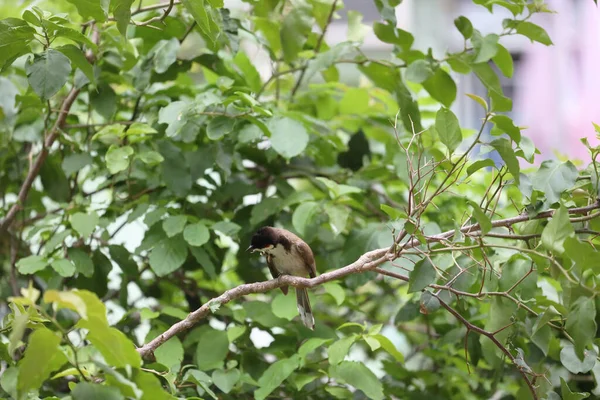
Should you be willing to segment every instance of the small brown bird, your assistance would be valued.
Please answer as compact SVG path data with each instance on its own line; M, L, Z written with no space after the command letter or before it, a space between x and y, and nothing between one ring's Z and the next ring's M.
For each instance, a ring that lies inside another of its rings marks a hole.
M316 266L312 250L303 240L291 232L284 229L266 226L259 229L253 236L251 240L251 244L246 251L254 252L258 251L265 255L268 267L273 277L276 278L282 275L290 275L304 277L316 277ZM312 330L315 323L306 288L296 288L297 305L300 317L305 326ZM280 288L284 294L287 295L288 287L286 286Z

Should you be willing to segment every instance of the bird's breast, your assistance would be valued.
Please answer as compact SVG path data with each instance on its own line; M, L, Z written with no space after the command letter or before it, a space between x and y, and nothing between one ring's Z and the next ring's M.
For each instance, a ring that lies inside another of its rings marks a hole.
M289 253L283 246L278 245L270 251L272 258L272 263L279 272L283 274L305 277L308 275L308 271L305 266L302 258L294 252L293 246Z

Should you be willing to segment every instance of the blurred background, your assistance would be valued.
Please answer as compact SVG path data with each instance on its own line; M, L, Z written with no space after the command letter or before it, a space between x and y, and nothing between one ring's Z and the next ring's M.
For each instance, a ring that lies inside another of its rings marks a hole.
M523 134L533 140L542 154L536 158L536 163L551 158L568 158L578 165L583 166L578 160L586 160L589 155L579 139L586 136L592 145L600 143L591 121L600 124L600 11L592 0L546 0L546 4L557 13L535 15L531 20L546 29L554 44L550 46L534 43L519 35L504 37L499 41L512 53L514 61L514 74L511 80L499 74L505 95L513 99L513 109L510 115L521 127L527 127ZM463 47L463 38L454 26L454 19L461 15L466 16L484 34L501 31L503 19L511 16L507 10L496 6L493 14L471 0L404 0L396 9L399 27L412 33L416 39L415 48L425 52L431 46L435 58L442 58L445 51L460 51ZM464 128L476 129L480 126L483 110L464 94L471 93L486 98L486 90L474 74L464 75L451 72L458 86L458 96L453 108ZM331 46L346 39L348 10L358 11L364 16L363 23L369 26L381 19L373 0L344 0L344 9L339 12L340 17L331 24L325 37ZM391 45L379 41L371 30L366 36L363 48L364 53L379 58L391 57ZM340 74L348 84L359 84L359 73L354 65L339 65ZM268 58L247 47L248 54L254 59L265 79L271 74L270 66L262 62ZM240 0L231 0L224 2L243 12L248 5Z

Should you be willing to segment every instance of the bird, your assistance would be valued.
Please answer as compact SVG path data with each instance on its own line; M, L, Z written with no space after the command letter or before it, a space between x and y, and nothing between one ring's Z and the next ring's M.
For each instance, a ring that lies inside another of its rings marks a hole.
M264 226L257 230L251 238L251 244L245 251L258 252L266 256L267 265L274 279L282 275L290 275L304 277L308 276L312 278L316 277L316 266L312 250L308 244L295 234L285 229L268 226ZM309 300L308 293L306 288L296 288L297 306L301 320L306 327L314 331L314 318ZM288 287L284 286L280 288L286 296L288 292Z

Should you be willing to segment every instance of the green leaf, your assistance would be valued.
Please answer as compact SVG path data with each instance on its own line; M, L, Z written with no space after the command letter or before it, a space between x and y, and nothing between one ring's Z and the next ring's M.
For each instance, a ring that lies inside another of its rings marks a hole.
M216 368L221 368L226 357L229 351L229 341L226 332L206 327L202 332L197 343L196 352L196 366L201 370L208 370Z
M310 338L300 345L298 350L298 354L301 359L305 359L309 354L318 348L329 342L332 339L314 338Z
M366 89L358 88L349 88L344 94L339 104L340 113L345 114L363 114L369 112L369 95Z
M175 215L168 217L162 221L162 225L163 229L169 238L170 238L182 232L184 228L187 223L187 217L184 215Z
M456 98L457 88L455 83L448 73L441 68L438 68L433 75L424 82L423 81L423 86L432 97L446 107L450 107Z
M257 225L271 216L279 212L282 207L282 200L278 198L274 197L270 197L264 199L259 203L252 207L250 222L253 225Z
M61 259L52 261L51 266L60 276L65 277L70 277L74 275L76 271L75 265L71 261L67 259Z
M236 54L233 60L235 64L241 71L244 76L249 88L254 92L258 92L262 86L262 81L260 75L252 61L248 57L245 52L241 51Z
M570 389L566 381L565 381L563 377L560 377L561 385L561 390L562 400L580 400L589 397L589 393L573 392Z
M340 339L330 345L328 349L328 358L330 365L340 364L348 354L351 347L356 341L358 337L356 335L352 335Z
M141 153L140 152L139 157L141 161L148 165L156 165L160 164L164 160L163 156L159 153L155 151L151 150L149 150Z
M515 126L511 118L505 115L496 115L490 119L495 125L499 129L509 135L509 136L514 142L519 143L521 142L521 133L519 128Z
M476 63L484 63L488 61L495 56L498 50L498 44L499 36L495 34L489 34L484 37L483 38L479 32L475 32L475 33L471 39L475 52L476 56L473 62Z
M219 389L225 393L229 393L240 379L241 375L240 371L237 369L223 370L219 369L212 372L212 379L214 383Z
M178 269L186 260L188 252L186 243L181 236L177 236L163 240L155 247L151 251L149 255L149 262L152 269L159 277L164 276Z
M61 338L53 332L46 328L42 327L37 329L30 335L27 348L23 357L19 364L19 369L17 381L17 390L20 398L29 391L40 387L45 380L49 378L50 374L68 361L60 348Z
M567 315L567 319L565 327L567 332L573 337L574 341L575 351L580 360L584 360L586 349L591 349L596 335L597 325L595 320L596 314L595 299L586 297L580 297L571 306L570 311Z
M293 371L299 367L300 357L296 354L289 358L279 360L269 366L258 380L259 385L259 389L254 392L254 398L257 400L263 400L286 380L290 376Z
M69 258L73 263L77 272L81 273L87 277L92 277L94 270L94 265L91 259L88 254L84 251L78 248L68 248L67 253Z
M432 77L434 73L430 63L425 60L416 60L409 65L406 70L406 80L417 83L421 83Z
M395 359L396 362L402 363L404 362L404 358L403 354L399 352L394 344L387 337L380 334L370 336L374 339L377 340L382 348Z
M400 219L400 220L407 219L408 215L404 211L398 210L389 206L385 204L381 204L380 206L381 210L385 212L389 217L395 220Z
M221 33L220 24L216 23L215 20L216 15L213 11L215 10L210 5L205 3L205 0L182 0L181 2L194 19L203 35L204 38L209 40L213 45L216 41Z
M295 209L292 218L292 223L295 229L301 236L305 236L305 230L318 208L318 204L314 202L309 201L303 203Z
M86 58L84 53L77 47L71 44L55 48L67 57L71 62L75 66L81 70L89 80L91 82L95 82L95 78L93 68L92 66Z
M532 177L533 188L544 193L549 203L553 204L559 201L562 193L575 185L579 173L576 167L569 161L562 163L555 160L547 160L541 163L539 170Z
M347 54L353 51L354 47L349 43L343 42L337 44L328 50L320 53L310 60L309 60L304 79L307 82L319 71L329 68L335 64L335 62Z
M500 81L496 73L488 63L480 63L478 64L473 64L472 69L488 91L488 94L491 99L491 110L498 112L504 112L511 111L512 107L512 100L504 96L500 82Z
M309 136L304 125L296 120L286 117L277 117L270 120L266 125L271 133L270 141L273 148L280 155L287 159L294 157L302 153L305 149L309 141Z
M470 20L464 16L460 16L454 20L454 24L459 31L461 33L465 40L470 38L473 34L473 26Z
M78 232L81 237L86 238L90 236L95 230L99 222L99 218L96 212L92 211L91 213L86 213L78 212L70 216L70 223L73 228Z
M118 145L120 142L124 132L125 126L121 124L113 124L104 127L92 136L92 141L97 140L105 144L110 145ZM109 111L109 114L112 115L113 111Z
M36 255L32 255L21 259L17 261L16 266L20 274L33 274L43 269L48 265L48 261L44 257Z
M514 69L512 56L508 50L502 45L498 44L497 46L498 50L496 54L492 59L503 75L509 78L513 76Z
M166 72L172 64L174 64L177 60L177 53L180 47L180 41L176 38L172 38L168 40L161 40L157 43L149 53L153 58L154 68L157 73L162 74Z
M174 369L177 370L179 365L182 363L184 356L184 351L183 346L179 338L175 336L171 338L155 350L154 349L154 354L157 362L164 365L170 369ZM163 332L157 331L153 338L157 336Z
M109 327L107 323L94 316L88 316L88 320L80 320L77 325L89 330L86 339L90 341L102 354L105 360L112 366L116 368L124 368L128 366L138 369L141 365L141 358L139 354L136 350L136 346L120 331L115 328Z
M314 23L314 18L311 11L311 7L304 3L298 3L284 18L281 26L280 35L280 39L282 46L284 59L286 63L290 64L296 60L300 51L302 50L309 34Z
M168 393L164 390L161 382L155 374L143 371L137 371L135 380L135 384L144 392L142 399L163 400L176 400L177 398ZM213 392L202 382L197 383L207 392L213 395L213 399L217 399Z
M70 176L74 173L78 172L86 166L93 163L93 158L87 153L73 153L66 156L63 160L62 164L62 168L66 176Z
M105 156L106 165L110 173L113 174L126 170L129 166L130 158L134 153L133 147L127 145L125 146L119 147L115 145L111 145L108 150Z
M530 22L526 21L522 21L518 23L516 29L517 33L527 37L533 42L535 41L543 44L547 46L552 45L552 41L545 30L540 26Z
M436 278L436 271L434 267L428 259L423 259L416 263L413 270L410 274L409 279L409 284L408 293L412 293L420 291L426 287L430 284L435 282Z
M15 18L8 18L0 20L0 71L13 62L18 57L31 51L28 45L29 42L34 39L35 29L30 26L23 20Z
M345 361L337 365L331 365L329 369L332 378L341 380L354 387L362 391L369 399L378 400L384 399L383 388L382 382L376 377L374 373L361 362Z
M466 201L473 209L473 215L479 224L481 230L484 235L489 232L492 228L492 224L491 220L488 215L484 213L484 211L480 208L478 204L471 200Z
M338 284L334 282L328 282L324 284L323 285L323 286L326 292L327 293L333 297L335 301L338 306L342 305L346 297L345 290Z
M10 333L8 337L9 341L7 348L8 355L10 358L14 357L16 351L21 345L22 340L29 321L29 316L26 312L21 314L15 314L11 325L11 329Z
M111 0L109 8L113 15L115 19L117 24L117 28L121 34L121 35L126 36L127 28L131 18L131 7L134 1L135 0Z
M76 6L78 12L84 20L93 19L98 23L105 22L108 16L109 2L108 0L67 0L68 2Z
M362 23L363 16L360 12L353 10L348 10L347 13L348 21L347 40L354 42L362 42L370 30L369 26Z
M191 246L199 247L207 243L210 238L210 233L207 227L202 223L195 223L186 226L183 233L184 240Z
M290 321L298 314L296 300L294 296L287 296L282 293L278 293L275 297L271 303L271 307L274 315L280 318L284 318Z
M584 359L580 360L575 351L575 347L572 345L567 345L561 350L560 355L560 361L572 374L587 373L595 366L596 362L597 353L593 350L584 350Z
M543 230L541 238L542 245L547 249L559 254L563 254L565 250L563 244L566 238L574 234L574 229L569 219L569 214L567 209L561 205L555 212L551 219Z
M74 386L71 392L72 400L122 400L124 397L116 386L114 387L86 382L80 382Z
M40 54L34 54L33 60L29 59L26 64L25 67L29 83L35 93L39 95L44 100L48 99L58 92L65 84L71 72L71 60L59 51L52 49L48 49Z
M329 219L329 223L332 229L333 235L338 235L343 232L346 226L350 213L350 209L346 206L329 203L325 205L325 212Z
M451 110L444 108L440 108L436 114L435 127L442 142L449 150L450 154L452 154L462 141L462 134L458 119Z
M42 165L40 172L41 181L47 195L53 200L57 202L68 202L70 198L70 194L71 190L69 181L61 168L60 160L58 155L50 155Z
M414 38L412 34L404 30L397 28L391 24L385 23L375 22L373 25L373 31L377 37L379 39L384 42L400 46L403 50L408 51L411 47L414 41Z
M492 167L496 165L495 164L493 160L488 158L485 159L476 161L467 168L467 173L469 177L471 175L480 169L488 167Z
M482 98L481 97L474 94L468 93L465 95L467 96L474 100L483 107L487 114L488 110L488 105L486 101Z
M215 231L218 231L228 236L233 236L237 234L237 232L239 232L241 228L240 226L230 221L220 221L212 225L211 229Z
M492 141L490 144L499 154L505 163L514 180L518 185L520 176L520 169L519 162L512 147L511 142L506 139L503 138Z
M598 257L598 250L592 246L589 242L583 242L572 236L565 238L564 245L565 255L572 259L575 263L578 270L582 274L587 270L591 269L596 275L600 274L600 257Z

